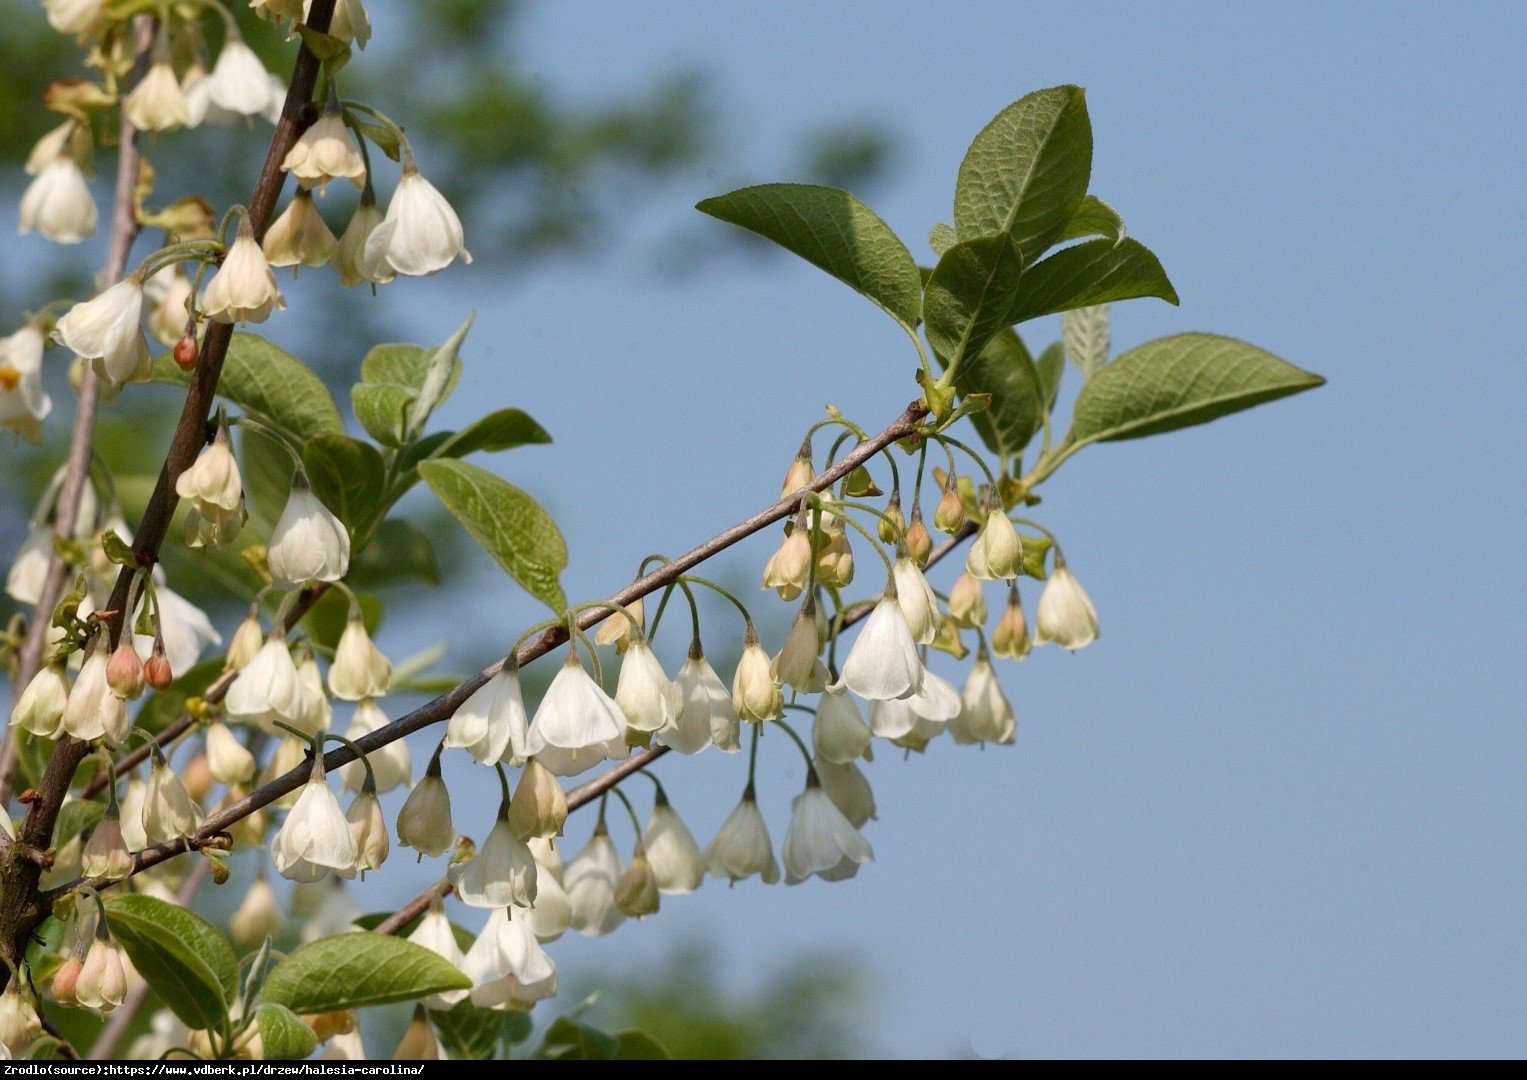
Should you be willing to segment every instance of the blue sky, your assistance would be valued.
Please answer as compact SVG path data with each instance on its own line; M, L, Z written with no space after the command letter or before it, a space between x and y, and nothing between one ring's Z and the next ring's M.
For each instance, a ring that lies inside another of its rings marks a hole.
M607 254L504 282L457 267L434 283L393 285L418 341L441 341L475 307L465 379L439 420L455 427L491 404L527 407L558 440L490 463L553 507L570 542L569 595L591 600L624 583L647 551L682 551L771 500L801 433L828 401L877 430L915 394L906 338L871 305L804 263L723 261L680 281L653 273L647 237L681 226L720 230L689 207L730 185L771 180L802 123L846 115L882 118L900 139L897 167L869 200L920 256L928 226L947 218L955 171L970 136L1023 92L1067 81L1086 86L1095 134L1093 186L1161 258L1183 300L1115 306L1116 348L1188 328L1238 335L1330 379L1325 389L1184 433L1086 450L1047 483L1040 512L1099 608L1104 639L1075 657L1046 648L1003 676L1021 719L1016 747L981 751L942 743L911 763L883 752L869 769L881 816L868 830L878 861L847 884L704 889L603 940L565 938L551 949L566 973L632 969L689 935L719 941L730 977L742 983L781 958L860 954L879 979L864 1028L883 1051L917 1055L1527 1055L1527 953L1522 645L1523 147L1520 5L1025 5L1006 3L653 3L558 2L530 9L521 57L565 93L590 100L696 62L715 72L731 122L727 169L669 185ZM505 644L539 614L478 554L481 590L423 601L415 625L392 620L382 644L402 654L443 625L465 653ZM660 768L675 804L706 841L740 793L744 762L711 754ZM783 739L766 748L759 794L778 841L803 769ZM434 872L397 857L362 905L411 894ZM723 558L718 574L750 583L773 544L767 535ZM583 813L569 822L567 851L581 846L592 823ZM1028 330L1030 345L1047 345L1057 326ZM658 650L675 667L677 636Z

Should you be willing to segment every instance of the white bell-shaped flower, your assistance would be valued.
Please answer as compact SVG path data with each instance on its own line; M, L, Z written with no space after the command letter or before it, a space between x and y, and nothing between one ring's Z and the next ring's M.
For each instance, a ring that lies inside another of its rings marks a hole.
M397 821L397 833L401 843L413 848L425 856L440 856L455 845L455 831L452 823L449 793L440 772L438 751L427 769L426 774L414 788L400 809Z
M987 516L971 545L966 561L966 571L979 580L1011 579L1017 576L1022 566L1022 547L1020 538L999 501L989 507Z
M106 677L108 658L104 644L98 641L87 657L70 691L61 721L63 731L74 738L87 742L102 738L106 732L104 726L106 699L112 697Z
M18 214L20 235L36 232L54 243L76 244L93 235L98 225L98 210L84 174L71 154L61 153L50 161L32 180L22 195Z
M189 124L190 118L186 99L172 66L167 60L158 60L152 64L143 78L127 97L124 104L126 118L133 127L141 131L164 131Z
M531 929L541 942L555 941L570 927L572 915L571 902L563 886L563 869L554 838L534 837L527 842L537 862L537 898L529 913Z
M757 805L753 787L750 783L737 807L733 810L703 853L703 859L709 875L735 882L758 874L767 885L779 881L779 867L774 857L772 844L766 824Z
M405 156L403 170L382 222L368 237L362 259L364 275L373 282L386 283L396 275L419 276L439 272L458 257L467 264L473 260L465 248L462 224L455 211L437 189L419 174L411 156Z
M299 186L288 206L270 225L262 242L262 249L270 265L274 267L293 267L294 277L301 266L320 267L328 263L337 249L338 242L316 207L310 191Z
M42 421L51 413L52 399L43 388L41 365L44 349L44 337L34 324L28 324L6 338L0 338L0 428L30 442L39 442L42 436Z
M576 775L603 760L624 758L629 752L625 742L625 719L618 706L586 672L574 651L570 650L566 661L549 686L537 710L527 738L526 754L535 756L557 776Z
M229 920L229 931L234 941L246 948L256 948L268 937L276 933L284 921L280 906L273 890L262 874L248 885L240 904Z
M364 789L352 802L344 813L356 848L356 859L351 870L340 875L349 878L357 871L363 875L366 871L379 869L387 859L390 849L390 840L384 815L374 787Z
M378 793L383 794L396 788L408 786L411 780L411 758L406 739L397 739L384 746L369 752L367 758L371 765ZM358 703L343 736L353 742L386 726L388 719L376 702L366 697ZM367 773L363 764L358 759L340 767L342 789L357 792L362 791Z
M921 687L924 669L905 616L898 602L896 588L892 586L872 610L843 664L841 682L861 698L873 701L901 698L917 692Z
M351 701L384 696L388 690L392 674L392 665L385 655L376 647L367 631L358 609L350 615L338 642L328 678L329 689L336 698Z
M1057 551L1054 569L1041 595L1037 606L1035 643L1043 644L1052 642L1072 651L1085 647L1099 636L1097 614L1089 598Z
M457 941L454 930L444 912L439 899L431 903L415 928L408 936L409 941L434 953L459 970L464 969L464 954ZM453 990L439 993L423 999L424 1006L432 1010L447 1011L468 996L468 990Z
M82 850L82 872L85 877L113 881L123 880L131 874L133 865L131 855L124 840L120 820L120 809L114 799L107 806L105 812Z
M872 791L864 774L856 762L836 764L822 760L816 760L814 766L822 786L834 803L855 828L861 828L876 816L876 807Z
M510 657L504 667L461 704L448 722L444 740L446 748L466 748L479 764L491 765L501 762L515 766L524 762L529 734L527 716L517 665Z
M371 190L368 186L363 191L358 205L340 238L330 265L338 272L341 285L349 288L368 280L365 275L363 262L366 242L384 219L383 213L376 205Z
M783 707L783 694L773 674L773 663L760 644L754 627L749 623L745 633L743 650L739 658L732 685L732 703L734 711L740 720L754 722L777 718Z
M43 585L53 550L54 528L45 521L34 521L29 528L28 534L18 551L7 573L6 593L21 604L36 605L40 599Z
M987 618L987 610L981 581L973 576L968 571L962 573L950 588L948 609L951 617L957 626L972 628L984 626Z
M537 893L537 867L530 849L514 832L503 810L473 858L450 868L449 876L461 900L469 906L483 908L496 908L508 906L529 907L534 903Z
M237 738L227 725L219 721L215 721L207 726L205 736L207 761L212 777L219 782L228 785L245 784L254 778L259 766L251 753Z
M793 801L791 818L781 852L788 884L798 884L814 874L829 882L854 877L860 865L873 860L871 847L821 786L813 770L808 773L807 787Z
M328 731L332 718L332 706L325 693L323 680L316 658L311 650L305 646L299 650L296 660L297 675L305 690L304 702L306 709L294 726L310 735Z
M738 721L732 706L731 695L703 654L697 639L691 645L689 656L679 670L674 684L678 691L679 705L676 716L670 724L656 734L655 740L683 754L696 754L711 745L716 731L735 728ZM735 747L736 739L734 735L731 741Z
M587 845L567 863L563 877L564 885L571 907L570 928L588 936L600 936L610 933L624 921L627 915L616 905L615 891L621 872L619 855L601 819Z
M633 638L621 661L614 699L630 729L636 732L652 733L672 724L681 707L680 692L668 679L660 662L642 637L638 635Z
M556 994L557 976L555 966L542 948L533 931L527 913L501 908L491 913L482 931L464 957L463 969L474 984L469 996L472 1003L480 1008L508 1008L526 1010L535 1002Z
M897 601L905 617L914 641L921 646L931 643L936 635L941 618L937 598L922 572L911 558L903 556L896 559L893 574L896 585Z
M812 559L812 552L809 527L799 518L793 529L767 561L763 572L762 587L766 589L775 589L783 600L789 602L800 596L808 582Z
M957 743L966 744L992 742L1001 744L1012 743L1016 733L1016 714L1003 693L984 648L979 654L968 675L961 693L962 708L958 716L949 723L949 732Z
M330 24L329 34L345 41L354 41L358 48L364 49L371 34L370 20L362 0L336 0ZM311 8L312 0L303 0L303 19L307 19L307 11Z
M312 491L305 473L299 469L294 476L288 501L273 530L267 552L267 563L275 584L295 588L316 581L332 582L340 580L349 569L350 537L343 523L327 509Z
M204 505L228 512L240 508L244 497L241 475L226 426L220 425L212 442L203 448L192 465L177 477L175 485L176 493L183 499L189 500L201 510Z
M865 723L856 705L843 684L839 682L828 687L818 701L812 731L813 750L817 757L836 763L843 763L870 756L871 730Z
M772 664L773 677L780 683L804 691L809 687L818 661L821 644L814 600L807 596Z
M70 692L64 662L54 662L41 667L20 695L10 716L9 725L46 739L57 738L63 731L62 723Z
M80 1005L103 1012L111 1011L123 1003L127 990L127 976L122 951L109 940L97 937L90 946L76 984L75 995Z
M80 122L71 117L47 132L34 144L24 164L24 172L30 176L36 176L59 156L70 152Z
M245 116L261 115L271 103L272 89L269 75L256 54L238 36L232 36L224 45L207 80L206 91L210 105L227 112Z
M901 737L912 731L918 718L909 701L902 699L870 701L868 719L869 730L876 737L893 740Z
M701 851L692 834L669 802L664 792L659 788L650 818L643 833L643 845L649 866L657 887L663 894L685 894L695 891L701 883L705 869Z
M285 642L278 633L272 633L251 662L242 670L229 687L224 703L228 715L248 723L259 723L269 730L276 720L297 727L308 734L317 734L301 725L310 711L307 688L298 676L297 669Z
M207 318L222 323L264 322L273 310L285 308L284 300L279 291L273 271L260 245L255 239L249 221L241 220L234 242L230 246L220 267L205 287L200 309Z
M339 108L334 104L327 108L320 117L296 142L283 161L282 167L306 187L316 186L323 194L329 181L335 178L349 179L358 190L365 182L366 171L364 163Z
M96 363L97 371L113 386L148 374L147 347L140 325L144 300L142 284L129 277L89 300L74 305L58 322L53 332L54 339L79 355Z
M20 980L12 979L0 997L0 1046L3 1050L3 1059L13 1059L24 1054L35 1039L43 1033L40 1019L30 995L21 991Z
M952 683L930 672L925 671L921 690L916 694L904 699L918 719L939 723L946 723L954 719L961 709L960 692Z
M326 782L321 754L316 754L309 778L295 804L271 843L272 858L277 870L282 876L294 881L313 882L334 871L347 876L353 872L357 859L357 848L350 824L336 797Z
M155 844L173 839L191 837L200 825L201 812L190 796L181 780L156 751L151 767L143 806L142 821L146 839Z
M554 837L561 834L568 812L565 793L557 779L533 757L527 763L511 799L509 810L509 822L516 835L526 841L539 837Z

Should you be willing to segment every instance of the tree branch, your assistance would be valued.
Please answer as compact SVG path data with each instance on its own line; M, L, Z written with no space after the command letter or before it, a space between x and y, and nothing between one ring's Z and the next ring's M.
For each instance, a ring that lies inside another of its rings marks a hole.
M796 513L801 498L791 494L641 578L609 598L610 604L627 605L673 582L684 573L753 534ZM304 763L207 818L197 833L188 839L163 843L134 854L134 874L181 854L207 845L229 826L300 787L308 779L310 768ZM370 753L412 733L447 719L476 691L503 668L501 660L419 708L354 742L362 752ZM921 400L911 404L887 429L859 444L849 454L814 479L807 489L821 492L890 445L914 433L926 410ZM522 646L515 655L520 666L525 666L567 640L566 629L551 628ZM347 745L325 754L324 767L330 772L356 759L356 753ZM613 609L590 608L575 620L585 630L606 619ZM78 878L44 897L45 904L85 882ZM111 882L90 881L96 889L108 888Z
M208 327L194 374L160 474L136 533L133 549L137 566L122 568L106 608L117 613L109 618L109 643L115 645L123 630L128 588L137 569L154 565L178 502L174 481L194 460L206 440L206 425L232 334L232 325L214 322ZM293 145L315 116L312 100L321 64L305 43L299 48L284 105L247 208L257 237L263 235L286 177L280 166ZM30 932L48 914L49 902L38 891L39 868L25 860L7 857L0 864L0 944L15 961L23 955ZM54 747L29 813L17 830L18 848L48 848L57 816L79 766L91 749L90 744L65 736ZM328 30L336 0L314 0L305 23L319 33Z
M128 257L139 231L134 197L140 162L136 131L127 119L125 109L126 93L146 72L155 36L156 18L142 14L134 20L134 64L131 78L124 90L112 219L107 255L99 279L102 290L121 281ZM88 477L99 396L99 380L92 364L84 364L64 474L55 511L55 536L65 540L72 538L76 517ZM56 550L50 556L39 600L34 608L18 658L18 669L13 685L12 708L39 669L54 610L62 595L71 568ZM18 748L9 726L0 737L0 806L9 801Z

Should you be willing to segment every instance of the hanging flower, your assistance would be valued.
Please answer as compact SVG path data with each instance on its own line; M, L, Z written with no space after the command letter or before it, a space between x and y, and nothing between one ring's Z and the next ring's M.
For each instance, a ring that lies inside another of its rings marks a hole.
M909 556L896 559L893 575L896 586L896 598L906 620L914 641L918 644L925 645L931 643L936 635L940 619L940 614L937 597L921 571Z
M540 762L533 758L527 763L512 797L509 810L509 822L518 838L528 841L535 837L550 838L561 834L568 812L565 794L559 782Z
M84 876L107 881L118 881L130 876L133 866L132 858L124 839L120 819L120 809L114 797L108 803L103 815L83 848L81 865Z
M163 757L156 752L151 766L142 815L144 832L149 841L158 844L169 840L193 836L200 824L201 812L191 798L180 778L171 769Z
M333 36L345 41L354 41L358 48L364 49L371 34L370 21L362 0L336 0L330 25L329 33ZM312 0L304 0L304 10L303 19L307 18L307 10L311 8Z
M992 634L991 649L996 656L1022 660L1030 652L1030 642L1026 622L1015 583L1010 591L1008 603Z
M187 102L179 82L170 63L166 60L156 60L138 84L127 97L124 104L126 118L133 127L143 131L164 131L189 124L190 118Z
M440 772L438 751L430 763L423 779L416 785L399 811L397 823L397 834L401 843L418 851L421 855L435 857L443 854L455 845L455 832L452 822L449 794Z
M317 210L311 192L300 186L287 207L268 228L261 247L270 265L276 267L292 266L295 277L299 266L318 267L326 265L334 255L338 242Z
M471 859L452 867L449 876L461 900L469 906L483 908L500 908L508 906L528 907L534 903L537 892L537 870L535 861L528 847L513 831L503 808L484 842Z
M382 222L368 237L362 260L364 275L373 282L386 283L399 273L409 276L428 275L442 270L459 256L465 264L473 261L464 246L462 225L455 211L440 193L420 175L411 155L405 151L402 174Z
M757 805L751 783L745 791L741 801L728 817L702 856L707 870L711 876L735 882L758 874L767 885L779 881L779 866L775 860L767 827Z
M448 748L466 748L479 764L491 765L497 763L519 764L524 761L528 732L528 723L517 666L511 656L498 672L459 706L448 722L443 744Z
M344 525L314 496L304 471L300 469L294 475L288 501L273 530L266 558L273 579L277 584L294 588L316 581L339 581L349 569L350 537Z
M63 661L56 661L41 667L22 692L10 717L9 725L46 739L57 738L62 732L62 723L70 692Z
M763 571L762 588L775 589L783 601L790 602L802 594L808 582L812 559L812 551L809 528L806 523L805 515L801 515L788 535L766 563Z
M968 572L962 572L951 587L949 595L949 615L957 626L972 628L984 626L987 618L987 610L981 581Z
M622 658L614 699L631 731L650 734L670 725L681 707L680 697L676 687L668 680L660 662L642 637L636 635Z
M849 762L861 757L870 757L871 731L862 718L856 705L843 684L839 682L827 688L819 700L812 729L813 750L818 758L837 763ZM873 710L880 702L871 705Z
M1067 566L1061 554L1057 550L1054 569L1041 595L1037 607L1035 644L1053 642L1071 651L1085 647L1099 636L1097 614L1089 598Z
M229 930L235 942L247 948L257 946L277 931L284 920L273 890L262 874L249 885L238 907L229 919Z
M669 802L664 792L659 788L650 818L643 833L643 843L647 860L657 889L666 894L685 894L695 891L701 883L705 869L701 852L692 834Z
M98 225L98 210L82 170L71 154L61 152L40 170L23 194L19 206L19 235L36 232L54 243L76 244L93 235Z
M916 692L921 688L924 669L906 619L898 602L896 587L891 584L866 621L843 664L841 681L852 692L868 700L884 700L900 698Z
M816 760L814 766L823 789L842 813L856 829L861 828L876 816L876 808L872 791L862 771L855 762L836 764L823 760Z
M23 992L20 980L13 978L0 996L0 1044L6 1051L5 1056L11 1058L20 1057L43 1032L40 1019L30 995Z
M719 731L722 735L720 742L726 742L725 733L731 730L730 745L733 750L737 745L735 730L738 722L732 703L731 695L704 656L699 641L695 640L691 645L689 656L679 670L675 683L678 692L679 706L677 714L670 724L655 735L656 741L684 754L696 754L711 744Z
M846 527L836 514L822 514L821 519L827 543L818 551L816 577L818 584L828 588L842 589L851 584L854 572L853 554L846 535Z
M265 636L260 624L258 604L252 604L245 618L236 629L226 654L226 669L234 671L243 671L255 658L264 644Z
M283 160L282 169L290 173L305 187L317 186L321 195L329 181L337 177L350 180L358 190L364 185L366 174L365 165L336 102L331 101L317 121L304 132Z
M79 1005L105 1012L111 1011L122 1004L126 995L126 971L121 950L108 939L98 937L91 943L74 987L74 995Z
M53 550L54 529L47 522L34 520L7 574L6 593L22 604L35 606L39 600Z
M779 652L772 662L772 675L778 682L805 691L810 685L818 661L821 645L814 599L806 597Z
M860 865L873 860L873 853L868 843L827 795L814 771L809 771L805 790L792 802L792 815L782 850L787 884L798 884L814 874L829 882L854 877Z
M92 299L75 305L59 320L53 333L54 339L95 365L98 373L114 387L133 379L146 379L152 364L140 325L144 298L141 284L131 277L112 286Z
M411 757L406 740L398 739L367 754L378 793L384 794L398 787L406 787L411 781ZM357 704L344 735L353 742L386 726L388 719L379 706L370 698L364 698ZM367 775L363 764L357 759L340 767L341 782L344 790L358 792L362 790Z
M535 1002L556 994L557 976L555 966L539 944L526 914L501 907L491 913L482 931L464 957L462 968L475 984L469 995L472 1004L481 1008L508 1008L526 1010Z
M329 689L337 699L352 701L385 696L392 676L392 665L385 655L376 647L367 631L359 610L351 612L337 645L328 678Z
M959 714L949 725L949 732L957 743L966 744L992 742L1001 744L1012 743L1016 732L1016 715L1005 697L984 648L979 652L961 693L962 708Z
M655 913L659 910L660 896L654 874L648 861L642 841L638 839L631 861L627 865L616 883L615 901L620 910L627 915L638 919Z
M363 790L352 802L345 815L356 850L356 858L351 870L341 875L348 878L358 871L363 875L366 871L379 869L387 859L390 849L390 841L384 816L374 787Z
M603 760L624 758L629 752L625 742L625 719L616 703L598 686L583 668L576 653L570 649L566 661L549 686L537 710L527 738L526 754L535 756L556 776L576 775Z
M779 717L783 704L783 694L774 677L772 662L760 643L755 629L750 621L745 631L744 646L734 676L732 690L732 706L739 719L756 722Z
M615 892L621 869L618 854L601 818L596 826L594 834L588 843L567 865L564 874L564 883L571 907L570 928L588 936L600 936L610 933L627 918L615 902Z
M363 189L359 203L339 241L330 265L338 272L341 285L348 288L367 280L363 268L363 258L367 240L384 219L382 212L377 208L372 189L368 186Z
M315 752L310 776L295 804L271 843L272 858L278 872L289 880L311 882L336 872L346 876L353 872L358 852L350 824L325 778L322 754Z
M41 365L44 349L44 337L34 324L27 324L10 336L0 340L0 428L30 442L40 442L42 435L42 421L50 414L52 402L42 385Z
M986 518L976 536L967 555L966 569L973 577L983 580L1010 579L1016 577L1022 566L1022 547L1020 538L999 502L994 502L989 508Z
M437 899L432 901L416 928L407 936L409 941L431 951L459 970L464 969L464 955L456 939L454 930L444 913L441 902ZM466 998L469 990L452 990L435 994L423 1000L425 1007L432 1010L447 1011Z
M245 116L260 115L271 104L272 87L269 75L258 57L234 31L223 47L207 80L206 91L208 104L227 112Z
M257 323L265 321L273 310L286 308L272 270L248 220L244 218L240 222L234 242L230 246L221 265L208 284L203 294L201 308L206 317L221 323Z
M277 632L272 632L254 658L240 673L230 686L224 702L227 713L232 717L250 723L260 723L269 730L275 721L281 721L313 735L317 732L301 726L303 719L311 713L307 689L298 677L297 669L285 642Z
M106 678L107 657L104 645L98 641L88 654L67 699L61 722L64 733L86 742L101 739L105 735L104 712L107 698L112 697Z

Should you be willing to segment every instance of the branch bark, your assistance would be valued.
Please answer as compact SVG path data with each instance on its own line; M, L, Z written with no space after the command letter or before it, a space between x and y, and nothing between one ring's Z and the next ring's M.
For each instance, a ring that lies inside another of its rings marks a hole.
M90 751L90 745L67 736L56 743L28 815L17 830L17 842L0 861L0 945L15 963L23 956L31 930L49 913L51 902L39 892L40 867L17 856L18 851L48 849L59 810L81 762ZM133 550L138 567L150 568L156 560L178 502L174 482L193 461L206 441L207 422L232 334L232 325L214 322L208 327L195 372L159 476L136 534ZM304 42L298 52L283 109L246 209L257 237L263 236L286 177L280 166L292 146L316 116L312 101L321 63ZM105 608L117 612L109 621L110 644L115 645L123 630L127 592L136 569L124 566ZM321 33L329 27L336 0L314 0L305 23ZM124 120L124 140L131 128Z

